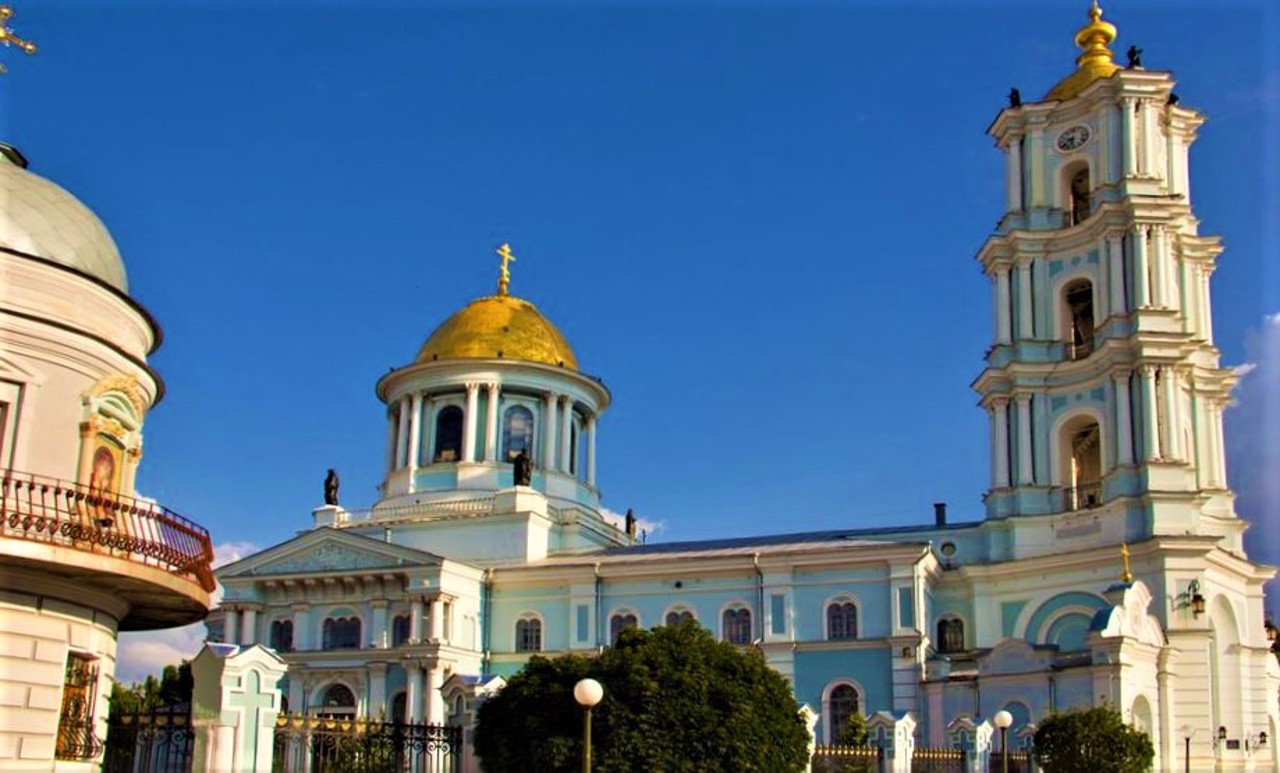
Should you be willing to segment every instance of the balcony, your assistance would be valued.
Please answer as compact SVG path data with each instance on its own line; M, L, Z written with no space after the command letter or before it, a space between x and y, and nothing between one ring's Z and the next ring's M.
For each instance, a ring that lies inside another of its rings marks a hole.
M53 572L64 578L92 583L94 588L116 595L131 604L129 612L120 623L120 630L149 630L202 620L209 607L209 595L216 587L212 572L213 550L207 530L158 504L55 479L10 470L0 474L0 554L7 565Z
M1059 490L1061 498L1061 512L1070 512L1087 510L1095 508L1102 504L1102 481L1091 481L1079 483L1074 486L1066 487Z

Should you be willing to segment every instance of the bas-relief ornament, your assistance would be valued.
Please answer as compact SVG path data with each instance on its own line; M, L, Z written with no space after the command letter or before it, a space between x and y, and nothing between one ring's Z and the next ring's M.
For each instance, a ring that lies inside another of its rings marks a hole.
M360 569L388 568L403 566L403 560L361 551L335 543L329 543L267 564L254 570L253 574L277 574Z
M123 395L135 410L137 417L141 418L145 415L147 404L140 384L135 376L125 374L106 377L95 384L85 395L86 399L105 395L112 392L117 392Z

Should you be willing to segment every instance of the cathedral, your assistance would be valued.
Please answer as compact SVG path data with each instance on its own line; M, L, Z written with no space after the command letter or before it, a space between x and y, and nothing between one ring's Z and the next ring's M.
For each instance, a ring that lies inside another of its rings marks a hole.
M1248 560L1224 465L1223 416L1235 379L1214 344L1209 284L1221 248L1218 237L1199 234L1189 191L1188 154L1204 116L1175 97L1172 73L1145 68L1136 48L1121 62L1111 50L1116 33L1095 2L1076 38L1076 68L1037 100L1013 93L988 130L1005 161L1005 211L976 258L990 285L991 342L973 386L990 422L990 476L982 521L952 524L941 504L930 526L853 529L678 543L640 542L633 519L618 527L602 518L596 459L599 421L612 396L555 325L511 288L510 248L503 244L496 293L472 300L439 325L407 363L377 380L376 393L386 406L385 474L377 503L365 511L342 507L335 475L301 535L216 571L226 595L208 621L211 640L271 646L290 664L285 689L289 711L468 724L477 703L534 654L596 653L625 629L696 620L724 641L760 651L818 718L815 733L822 744L852 712L914 716L919 746L951 746L956 731L1005 710L1014 716L1011 738L1024 739L1049 712L1109 704L1153 738L1158 769L1276 770L1280 667L1270 649L1276 631L1264 617L1264 585L1275 571Z

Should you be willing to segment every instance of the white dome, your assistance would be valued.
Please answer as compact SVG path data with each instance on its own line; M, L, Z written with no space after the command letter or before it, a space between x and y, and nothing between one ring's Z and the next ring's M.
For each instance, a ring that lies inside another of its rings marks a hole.
M85 272L123 291L127 291L125 268L112 237L94 213L71 194L57 185L24 169L4 152L0 157L0 246L44 258Z

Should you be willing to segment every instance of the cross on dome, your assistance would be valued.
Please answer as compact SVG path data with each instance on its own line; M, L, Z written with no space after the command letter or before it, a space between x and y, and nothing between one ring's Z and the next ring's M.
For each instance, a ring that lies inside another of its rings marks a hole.
M510 280L510 276L509 263L517 261L513 253L509 244L504 242L495 252L501 257L500 274L498 282L498 294L502 296L508 295Z
M7 47L13 44L28 54L35 54L37 46L34 42L19 37L8 25L8 21L15 13L9 5L0 5L0 43ZM7 68L0 62L0 73L7 72Z

